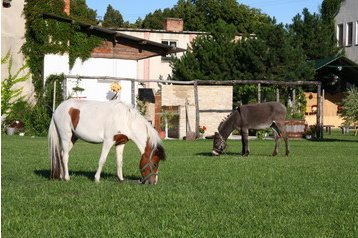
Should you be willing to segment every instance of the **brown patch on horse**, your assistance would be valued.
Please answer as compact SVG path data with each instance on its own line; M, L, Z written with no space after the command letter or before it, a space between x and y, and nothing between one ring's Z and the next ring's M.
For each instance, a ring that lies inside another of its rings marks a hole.
M70 111L68 112L71 118L72 126L73 124L74 129L76 129L80 119L80 110L72 107L68 110Z
M150 184L155 184L156 182L156 178L158 171L159 164L160 160L164 160L165 158L165 153L163 148L161 145L157 145L157 147L156 148L152 148L152 146L148 138L144 152L141 156L141 158L139 166L141 172L142 178L146 178L149 174L150 177L145 180L148 180ZM151 177L150 174L154 174Z
M115 142L116 147L117 145L126 144L129 140L127 136L123 134L118 134L113 136L113 139Z

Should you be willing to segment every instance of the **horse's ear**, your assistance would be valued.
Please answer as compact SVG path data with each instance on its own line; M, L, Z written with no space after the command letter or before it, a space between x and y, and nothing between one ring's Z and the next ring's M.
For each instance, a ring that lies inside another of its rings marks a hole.
M212 139L216 136L215 135L211 135L209 136L205 136L206 139Z

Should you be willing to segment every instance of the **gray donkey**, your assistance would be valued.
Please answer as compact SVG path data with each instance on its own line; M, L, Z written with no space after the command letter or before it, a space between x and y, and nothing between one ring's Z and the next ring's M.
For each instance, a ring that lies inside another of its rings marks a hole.
M226 117L219 125L218 130L213 137L214 139L212 155L220 155L226 147L226 140L234 129L241 131L242 141L242 156L248 156L249 154L248 135L249 129L265 129L270 127L273 129L275 141L275 147L272 155L274 156L278 154L279 141L280 137L284 139L286 147L286 157L289 153L288 136L285 129L285 124L286 110L285 106L277 102L266 102L268 103L251 104L240 106Z

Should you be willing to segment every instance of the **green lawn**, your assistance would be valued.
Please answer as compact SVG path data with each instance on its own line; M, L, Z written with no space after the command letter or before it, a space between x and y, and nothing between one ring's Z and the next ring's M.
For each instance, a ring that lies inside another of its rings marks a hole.
M325 136L325 141L291 140L291 155L285 158L283 144L278 157L270 157L273 147L273 141L250 140L251 155L246 158L240 157L241 141L230 141L227 154L217 157L211 157L212 140L187 141L168 140L163 143L167 153L167 161L161 163L158 186L138 185L135 180L139 177L139 153L133 142L126 146L123 172L127 181L118 184L115 175L115 157L112 149L103 171L101 182L97 184L93 181L101 146L80 142L74 147L70 157L70 169L71 181L67 182L48 180L50 163L47 157L47 138L36 138L2 135L1 164L2 187L1 202L1 229L2 237L263 237L358 237L358 137L351 135L341 135L337 130L330 136Z

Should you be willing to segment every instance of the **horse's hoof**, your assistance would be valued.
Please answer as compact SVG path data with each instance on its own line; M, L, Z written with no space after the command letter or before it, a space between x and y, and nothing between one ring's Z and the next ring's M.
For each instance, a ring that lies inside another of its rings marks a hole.
M271 154L273 155L271 156L276 156L278 154L275 152Z
M219 156L220 154L214 150L212 152L213 157L214 156Z

